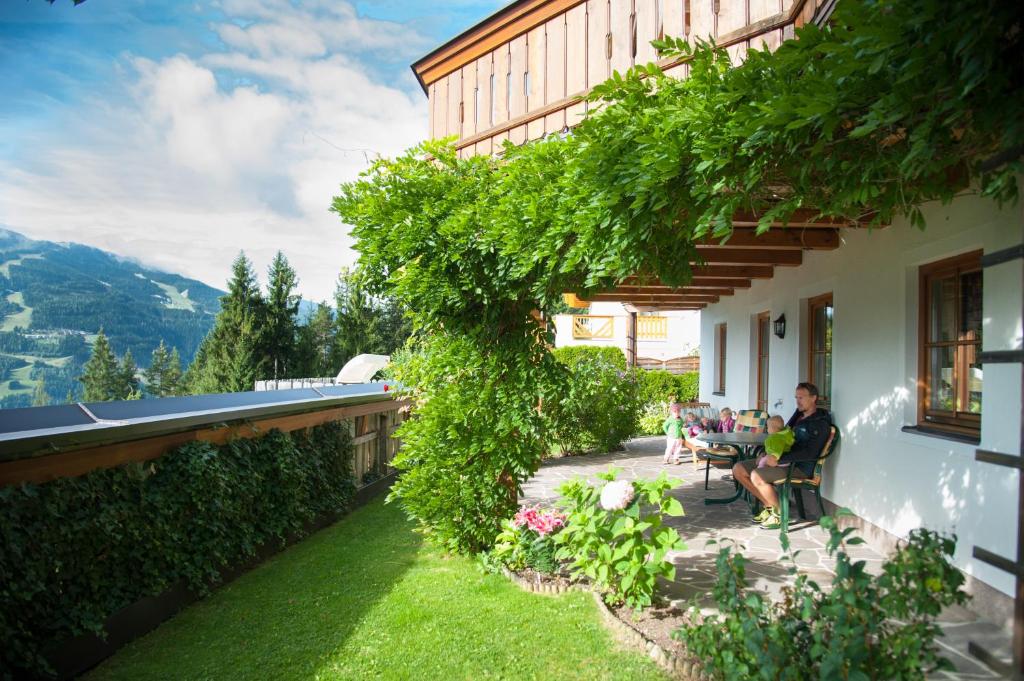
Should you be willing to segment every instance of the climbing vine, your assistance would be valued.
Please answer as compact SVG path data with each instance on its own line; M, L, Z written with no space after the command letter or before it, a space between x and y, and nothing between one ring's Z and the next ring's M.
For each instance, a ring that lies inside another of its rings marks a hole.
M552 337L533 312L554 309L562 292L593 293L637 274L680 286L688 280L698 238L728 238L736 211L757 211L762 232L804 210L879 226L903 215L923 228L921 204L975 191L1002 203L1016 200L1024 139L1024 74L1021 3L968 0L953 7L941 0L843 0L824 30L808 24L773 52L752 50L734 67L723 49L671 39L655 43L664 55L685 59L689 74L675 80L653 66L640 66L593 89L590 115L570 133L517 147L507 143L500 157L459 158L451 140L426 142L397 158L377 162L356 181L344 184L332 207L350 225L370 286L399 299L413 311L419 346L396 371L417 401L417 417L403 426L404 450L395 464L406 472L393 493L430 536L453 550L476 550L489 544L515 503L515 490L535 471L549 436L540 412L565 391L566 373L545 349Z

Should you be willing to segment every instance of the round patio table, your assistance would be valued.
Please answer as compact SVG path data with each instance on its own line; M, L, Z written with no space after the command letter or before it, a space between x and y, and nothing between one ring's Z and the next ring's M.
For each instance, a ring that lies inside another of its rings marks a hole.
M729 445L737 447L740 453L739 457L740 461L753 458L755 450L763 445L768 435L766 432L732 432L730 433L705 433L700 436L701 440L710 444ZM731 503L745 496L746 490L734 480L737 489L733 496L725 498L712 498L703 500L706 505L723 504Z

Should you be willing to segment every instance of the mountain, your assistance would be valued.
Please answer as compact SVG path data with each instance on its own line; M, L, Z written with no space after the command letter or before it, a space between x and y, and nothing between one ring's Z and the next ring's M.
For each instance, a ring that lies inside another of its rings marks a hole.
M162 340L170 347L178 348L184 368L191 361L199 345L213 324L223 292L192 279L148 268L134 261L84 245L31 240L18 233L0 228L0 408L30 405L35 385L41 378L51 399L62 402L69 391L80 396L80 384L75 380L90 355L90 344L101 327L109 338L113 350L119 355L130 349L139 366L148 366L152 351Z

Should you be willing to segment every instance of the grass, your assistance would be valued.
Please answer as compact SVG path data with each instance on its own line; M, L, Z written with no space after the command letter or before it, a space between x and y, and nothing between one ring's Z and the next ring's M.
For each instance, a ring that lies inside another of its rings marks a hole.
M0 324L0 331L7 332L12 331L17 327L29 328L32 317L32 308L25 305L22 292L16 292L7 296L7 300L18 305L22 308L19 312L13 313L5 317Z
M170 309L181 309L191 311L195 311L195 304L187 297L185 293L180 292L173 286L150 280L154 284L163 290L168 297L168 301L164 306Z
M123 679L412 679L665 679L645 655L618 650L601 623L591 596L576 592L557 597L528 594L499 576L482 574L468 558L446 556L421 542L399 510L378 500L295 546L188 609L147 636L124 648L86 678L92 681Z

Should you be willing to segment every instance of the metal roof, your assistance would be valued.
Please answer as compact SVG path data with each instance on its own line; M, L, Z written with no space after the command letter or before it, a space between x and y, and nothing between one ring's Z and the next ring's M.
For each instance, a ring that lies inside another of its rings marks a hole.
M231 421L247 420L315 411L328 408L394 399L394 383L368 383L290 390L231 393L125 401L82 403L71 405L0 410L0 461L22 458L45 450L55 451L73 447L114 443L184 431Z

